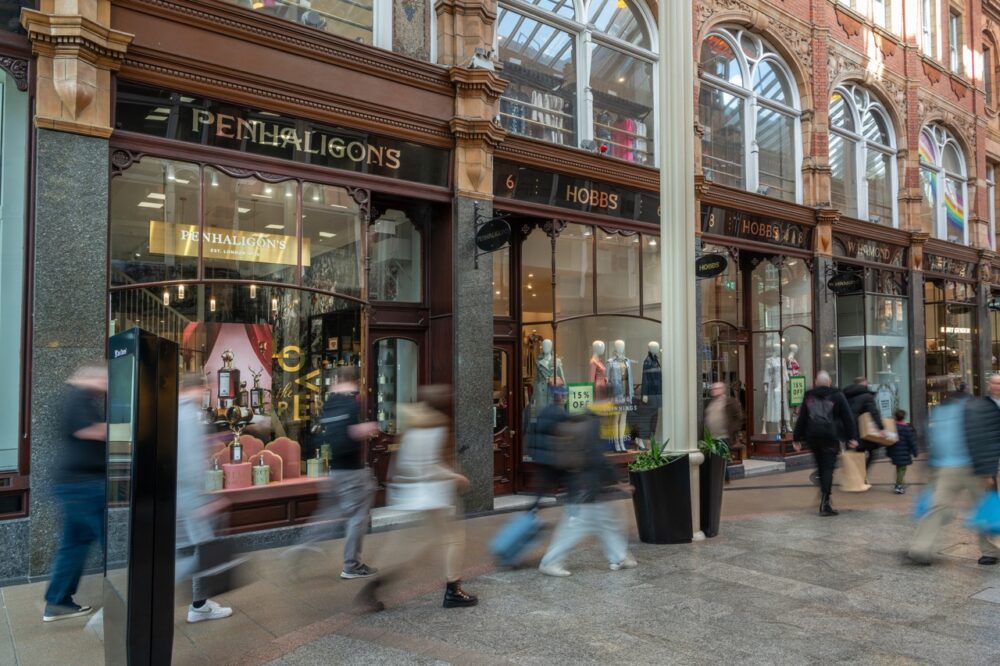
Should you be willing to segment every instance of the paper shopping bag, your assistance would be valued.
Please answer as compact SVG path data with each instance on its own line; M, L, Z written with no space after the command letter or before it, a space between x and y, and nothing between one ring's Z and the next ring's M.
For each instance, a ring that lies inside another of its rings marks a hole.
M841 456L841 463L838 471L839 477L839 486L841 491L848 492L864 492L872 488L866 481L866 469L865 464L866 460L864 452L850 451L845 451Z
M877 443L887 447L895 444L898 440L898 436L895 423L892 419L882 418L886 436L883 437L875 424L873 417L867 413L862 413L858 419L858 426L860 439Z

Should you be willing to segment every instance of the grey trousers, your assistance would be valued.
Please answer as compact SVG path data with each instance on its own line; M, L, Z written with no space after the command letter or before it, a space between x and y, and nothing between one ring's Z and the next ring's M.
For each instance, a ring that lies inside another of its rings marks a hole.
M329 492L321 498L319 508L313 516L314 525L310 525L305 531L301 543L310 543L333 538L333 521L345 520L345 536L343 560L343 570L348 571L358 566L360 562L363 538L368 528L369 514L374 497L375 481L370 468L351 470L331 470L333 485Z
M932 474L932 486L933 492L932 507L920 521L909 552L912 556L922 559L929 559L934 555L937 538L942 528L951 520L956 503L963 494L967 494L974 507L979 503L985 491L983 478L974 475L971 468L965 467L935 469ZM980 534L978 539L981 554L987 556L998 556L998 549L987 536Z

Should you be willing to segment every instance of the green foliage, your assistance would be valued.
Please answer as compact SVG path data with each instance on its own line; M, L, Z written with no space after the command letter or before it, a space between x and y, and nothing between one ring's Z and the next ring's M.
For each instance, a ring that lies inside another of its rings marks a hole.
M724 458L727 462L731 460L731 451L729 446L725 441L714 438L707 427L705 427L703 437L699 444L699 449L706 457L710 455L716 455Z
M633 462L629 464L629 471L639 472L652 470L663 466L683 457L682 455L668 455L666 447L668 440L660 444L655 438L650 441L648 450L639 452Z

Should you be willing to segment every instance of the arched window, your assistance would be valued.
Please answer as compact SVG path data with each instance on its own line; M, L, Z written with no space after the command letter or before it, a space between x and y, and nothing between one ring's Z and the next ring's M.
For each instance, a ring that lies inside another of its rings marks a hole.
M829 111L830 126L829 145L829 161L831 169L831 199L833 204L848 216L896 227L896 197L897 187L895 137L889 117L884 108L867 90L851 85L837 88L831 97Z
M801 189L800 165L801 161L799 100L790 72L781 58L768 43L755 34L734 27L714 30L702 44L700 58L702 70L698 117L705 131L702 140L703 169L706 176L719 183L747 189L788 201L799 202Z
M967 178L966 165L961 148L951 133L941 125L931 124L921 131L919 145L920 175L925 207L925 215L935 236L952 242L968 244L967 213Z
M654 37L647 9L633 0L507 0L499 6L497 22L497 51L504 66L503 77L510 82L501 99L500 116L504 127L511 133L571 146L590 147L602 153L628 161L652 165L655 161L654 143L656 127L654 109L656 86L656 59Z

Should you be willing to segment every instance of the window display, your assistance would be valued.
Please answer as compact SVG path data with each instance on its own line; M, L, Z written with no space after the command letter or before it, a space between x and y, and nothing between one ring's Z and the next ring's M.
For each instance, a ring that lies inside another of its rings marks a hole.
M388 210L375 221L371 228L371 256L370 261L371 279L370 300L403 303L420 303L422 299L422 233L405 212L398 210Z
M950 131L939 125L930 125L921 130L919 144L920 175L926 215L935 236L952 242L968 244L966 163L960 146Z
M977 311L975 293L975 285L957 281L928 277L925 281L925 293L926 369L928 405L938 404L949 391L961 391L978 395L980 378L977 369Z
M400 338L380 339L376 344L376 385L374 389L376 396L376 419L380 432L394 436L399 430L398 405L416 401L418 381L418 345L413 341Z

